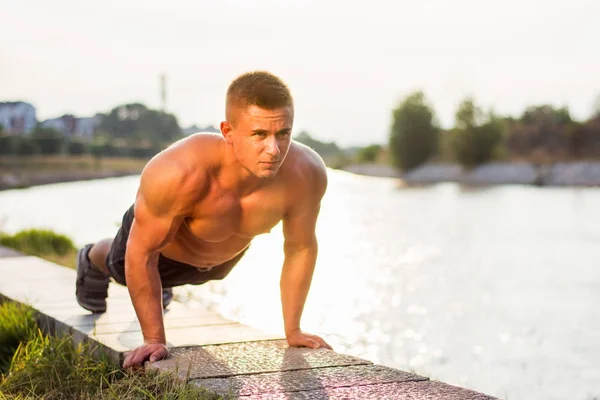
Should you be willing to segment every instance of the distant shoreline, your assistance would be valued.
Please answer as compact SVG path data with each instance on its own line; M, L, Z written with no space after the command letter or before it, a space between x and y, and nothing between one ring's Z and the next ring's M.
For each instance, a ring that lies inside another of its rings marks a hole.
M471 170L466 170L457 164L441 163L434 163L423 165L405 173L389 165L373 164L360 164L350 165L340 169L344 171L367 176L395 178L401 180L404 185L423 185L452 182L474 186L486 186L508 184L517 184L537 186L559 187L564 186L591 187L600 186L600 161L581 161L579 162L563 162L545 165L538 165L522 162L506 163L490 163L482 165Z
M541 166L537 166L527 163L494 163L486 164L469 171L464 170L456 164L427 164L405 173L389 165L375 164L355 164L346 166L338 170L365 176L392 178L398 179L406 186L417 186L452 182L476 186L510 184L517 184L554 187L567 186L593 187L600 186L600 162L572 162ZM31 171L18 175L10 173L0 174L0 191L5 190L26 188L43 185L137 175L141 174L141 169L129 169L131 170L99 171Z
M31 187L50 184L71 182L128 176L141 174L141 170L132 170L130 171L100 171L96 172L90 171L74 171L29 173L23 176L17 176L13 174L6 174L0 175L0 190L23 189Z

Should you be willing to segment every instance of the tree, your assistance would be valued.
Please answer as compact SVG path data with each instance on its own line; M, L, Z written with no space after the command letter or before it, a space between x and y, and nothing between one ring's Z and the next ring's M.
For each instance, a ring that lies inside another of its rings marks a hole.
M172 114L150 109L144 105L139 103L132 103L116 107L107 114L102 114L100 125L98 130L103 135L113 139L124 139L129 143L145 141L149 141L155 145L160 145L164 143L170 143L183 137L183 135L177 121L176 117Z
M536 163L565 158L569 153L576 154L585 141L584 136L577 126L577 122L573 120L567 107L557 108L547 104L528 107L519 119L511 125L506 144L509 152L514 156L532 158Z
M390 134L389 145L392 158L394 164L404 170L408 170L418 166L425 162L437 152L438 144L439 130L434 123L434 111L426 102L423 92L418 91L409 95L393 112L393 121Z
M57 154L62 153L65 146L66 140L64 134L52 128L44 127L38 125L32 132L32 139L39 149L41 154Z
M371 163L376 162L378 156L382 150L382 146L377 144L373 144L366 147L361 148L358 152L357 157L357 161L361 163Z
M596 118L600 118L600 93L596 98L593 105L592 114L592 119ZM0 131L1 133L1 129Z
M305 131L302 131L294 136L293 139L311 148L321 156L328 167L335 168L339 168L344 165L346 161L345 158L344 153L335 142L323 142L314 138Z
M460 104L456 114L455 128L453 134L452 147L456 160L465 167L470 168L481 164L490 161L498 149L499 144L502 142L504 127L502 120L491 113L485 113L476 105L472 99L466 99Z
M337 156L342 152L335 142L323 142L318 140L314 138L305 131L301 131L293 139L301 143L302 143L316 151L320 156L324 158L332 156Z

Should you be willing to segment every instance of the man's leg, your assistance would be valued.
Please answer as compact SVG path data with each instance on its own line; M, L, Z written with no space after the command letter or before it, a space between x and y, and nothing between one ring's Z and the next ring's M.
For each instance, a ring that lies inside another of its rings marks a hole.
M110 238L109 239L105 239L98 242L88 249L87 257L89 261L90 266L93 270L101 273L108 278L110 274L106 261L114 239ZM104 312L106 309L106 301L101 301L100 299L100 305L96 304L92 306L85 304L90 302L79 303L85 308L94 312ZM172 288L163 288L163 307L167 307L173 299L173 293ZM97 297L102 297L103 293L101 290L101 296L94 296ZM105 287L108 288L108 282Z
M111 247L113 240L112 238L102 240L93 245L93 246L89 251L88 256L93 266L98 270L108 276L110 274L106 265L106 259Z

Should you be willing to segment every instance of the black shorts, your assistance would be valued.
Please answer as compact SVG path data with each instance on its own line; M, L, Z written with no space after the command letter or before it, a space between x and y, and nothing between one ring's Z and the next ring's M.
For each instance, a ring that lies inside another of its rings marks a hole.
M246 252L247 248L232 259L222 264L209 269L203 269L173 260L163 256L162 254L159 255L158 268L163 288L167 288L189 284L199 285L211 280L220 280L226 277ZM125 254L127 242L130 230L134 217L134 206L131 206L124 215L121 226L114 239L106 259L106 264L112 278L118 283L122 285L126 285L125 272Z

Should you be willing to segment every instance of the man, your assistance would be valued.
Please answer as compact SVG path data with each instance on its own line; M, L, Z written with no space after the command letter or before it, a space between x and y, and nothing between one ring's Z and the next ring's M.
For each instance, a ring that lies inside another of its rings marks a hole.
M144 343L127 355L123 367L140 367L146 360L155 361L168 356L163 318L163 289L186 284L201 284L213 279L223 279L241 258L255 236L268 232L283 220L284 246L284 261L280 282L282 309L287 343L293 347L331 348L322 338L303 332L300 327L301 316L312 278L318 250L315 228L321 201L327 186L326 168L322 160L312 149L291 140L294 113L293 100L288 88L279 78L267 72L257 71L241 75L229 85L226 100L226 121L220 123L221 135L200 133L178 141L149 161L142 173L135 203L125 214L122 225L114 239L107 239L81 249L78 256L76 295L79 304L93 312L105 311L109 277L127 286L143 333ZM165 302L170 301L166 291Z

